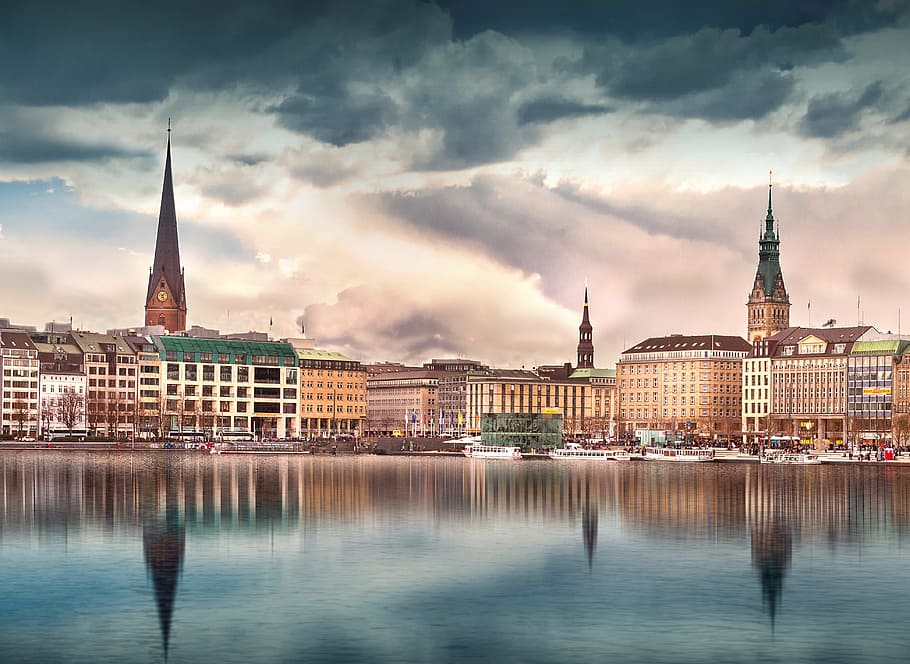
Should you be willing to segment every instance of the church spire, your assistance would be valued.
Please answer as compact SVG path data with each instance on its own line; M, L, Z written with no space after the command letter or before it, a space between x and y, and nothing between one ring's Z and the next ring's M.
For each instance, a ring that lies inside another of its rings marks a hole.
M185 329L186 303L183 272L180 260L176 213L171 162L170 123L169 118L165 166L154 259L148 284L146 306L146 325L162 325L172 332Z
M592 338L592 326L589 319L588 289L586 282L584 294L584 300L582 320L579 329L579 340L577 348L577 368L594 368L594 348Z

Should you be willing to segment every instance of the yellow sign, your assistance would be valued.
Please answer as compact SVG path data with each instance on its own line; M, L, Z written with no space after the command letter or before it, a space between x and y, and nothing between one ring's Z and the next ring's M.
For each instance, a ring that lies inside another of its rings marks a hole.
M541 411L542 414L560 414L561 412L562 411L558 408L542 408Z
M881 387L864 387L863 390L863 395L879 395L890 396L892 392L891 388Z

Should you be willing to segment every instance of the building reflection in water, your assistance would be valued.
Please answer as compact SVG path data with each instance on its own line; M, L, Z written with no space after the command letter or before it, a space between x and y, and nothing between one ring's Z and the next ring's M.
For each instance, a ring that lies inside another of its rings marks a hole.
M785 578L803 538L821 539L833 548L861 543L865 538L903 536L910 525L910 480L885 468L829 467L794 469L739 465L610 464L606 467L552 462L501 463L455 458L443 459L236 457L161 453L126 455L13 453L0 455L0 509L4 538L20 532L36 538L81 530L98 530L106 536L140 537L157 606L163 650L168 651L187 537L221 531L248 531L254 534L296 530L301 533L342 522L374 527L401 518L438 523L488 520L573 524L580 518L585 555L591 571L603 517L611 526L655 541L727 541L733 546L751 539L752 563L760 581L762 604L773 624L782 609Z
M141 509L142 537L146 567L153 586L160 627L163 652L166 662L168 655L171 625L178 583L182 571L185 545L185 530L180 517L180 498L183 488L180 475L175 466L166 459L163 466L146 467L139 473L138 480Z

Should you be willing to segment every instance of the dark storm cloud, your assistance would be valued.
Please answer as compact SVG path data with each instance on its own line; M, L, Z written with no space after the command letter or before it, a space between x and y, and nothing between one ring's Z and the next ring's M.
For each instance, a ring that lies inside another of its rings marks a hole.
M170 0L148 3L93 1L71 3L27 1L5 3L0 29L0 92L6 101L32 105L83 105L101 102L144 103L165 99L176 79L209 66L241 71L245 63L291 32L297 24L310 19L319 9L319 3L270 2L266 5L237 2L184 2Z
M491 3L487 0L440 0L440 4L452 15L457 37L464 38L489 29L511 34L570 31L582 35L611 35L630 41L661 39L693 33L706 26L737 29L747 33L762 25L774 29L781 27L794 27L809 23L832 22L847 34L894 24L896 17L906 10L906 2L876 3L860 0L765 0L761 2L731 2L727 0L702 0L686 2L675 0L612 0L608 3L598 0L565 0L561 2L512 3L504 2Z
M281 126L336 147L392 135L409 134L426 138L426 146L407 166L430 169L460 168L510 159L543 136L551 121L606 113L622 100L648 111L721 122L765 116L792 97L791 69L845 58L841 36L893 23L902 3L881 3L871 8L859 0L743 3L661 0L654 2L482 3L471 0L436 3L401 0L299 2L275 0L260 3L165 0L151 4L100 1L72 3L6 2L0 26L0 98L11 104L59 106L160 102L179 90L239 93L238 103L275 116ZM541 39L552 37L586 46L584 56L572 67L553 69L545 56L533 56ZM571 100L559 93L543 94L591 74L608 99Z
M795 67L845 59L846 54L837 31L831 25L804 25L797 28L782 27L772 32L762 25L746 35L735 29L703 28L695 33L636 47L613 41L589 47L577 67L596 74L596 81L608 94L634 102L645 102L651 110L676 115L718 120L760 118L787 102L793 86L789 72Z
M338 147L368 140L375 137L397 120L395 103L386 95L378 91L371 94L350 93L332 96L323 95L318 97L305 94L298 94L288 98L270 110L277 112L286 128L308 134L321 141Z
M78 141L68 138L47 134L42 130L33 130L29 128L20 127L13 129L0 129L0 161L22 164L33 164L53 162L100 162L115 159L133 159L137 158L151 160L153 155L147 151L123 148L112 144Z
M604 114L612 112L612 108L603 104L586 104L562 98L544 98L525 102L517 108L516 114L519 125L553 122L557 120Z
M864 91L857 93L832 93L815 97L810 100L806 114L799 124L799 131L807 137L822 138L834 138L857 128L863 115L870 110L875 109L885 96L885 89L880 81L868 85Z

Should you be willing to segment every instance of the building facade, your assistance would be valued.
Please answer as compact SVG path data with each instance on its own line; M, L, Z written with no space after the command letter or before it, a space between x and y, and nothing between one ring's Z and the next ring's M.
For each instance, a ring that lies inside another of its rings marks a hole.
M446 372L427 369L371 372L367 375L366 429L372 435L389 435L395 432L413 436L438 435L440 431L438 416L438 386L440 380L451 374Z
M740 337L720 335L705 335L695 336L671 335L646 339L623 352L617 367L620 433L627 438L633 438L636 430L665 431L674 441L685 435L690 439L721 442L730 440L740 432L743 362L750 350L749 343Z
M882 335L869 325L845 328L789 328L769 338L773 343L770 372L770 419L768 430L771 435L795 437L805 442L844 443L848 434L847 395L848 360L855 342L880 339Z
M599 435L603 428L603 419L595 415L594 392L607 388L592 385L590 374L577 377L556 378L544 377L532 371L524 370L492 370L469 372L467 376L466 392L467 398L464 428L467 433L480 433L482 416L486 413L534 414L557 413L562 415L564 435L591 437Z
M164 419L164 398L161 388L161 360L158 349L151 337L132 335L124 337L136 355L138 375L136 400L137 404L137 436L141 439L160 439L166 431Z
M775 227L775 222L772 211L771 194L771 185L769 184L768 206L764 231L759 240L759 262L752 290L747 301L747 337L750 343L773 335L789 326L790 301L785 287L780 264L780 243L779 232Z
M362 364L340 353L310 348L296 348L300 373L300 436L309 439L341 435L359 436L364 428L364 423L367 418L367 373Z
M43 438L50 432L86 430L85 406L87 381L83 366L83 355L76 344L68 343L67 334L38 334L32 336L37 349L40 365L39 383L40 387L39 402L39 433ZM47 338L48 342L35 340L38 338Z
M0 371L2 371L2 392L0 392L0 432L7 437L37 437L39 425L39 366L38 351L26 331L3 329L0 333Z
M121 336L81 331L69 332L69 340L78 347L83 356L84 370L87 378L85 411L87 428L91 434L112 437L127 438L133 436L136 419L136 401L137 359L134 351Z
M854 443L889 444L903 433L909 423L896 416L894 408L895 374L900 365L900 361L910 342L901 340L855 341L848 357L847 370L847 417L846 428Z
M161 387L163 391L162 430L170 434L190 432L215 436L226 431L250 432L257 441L298 437L299 376L298 357L292 346L286 343L161 336L153 338L161 363Z

